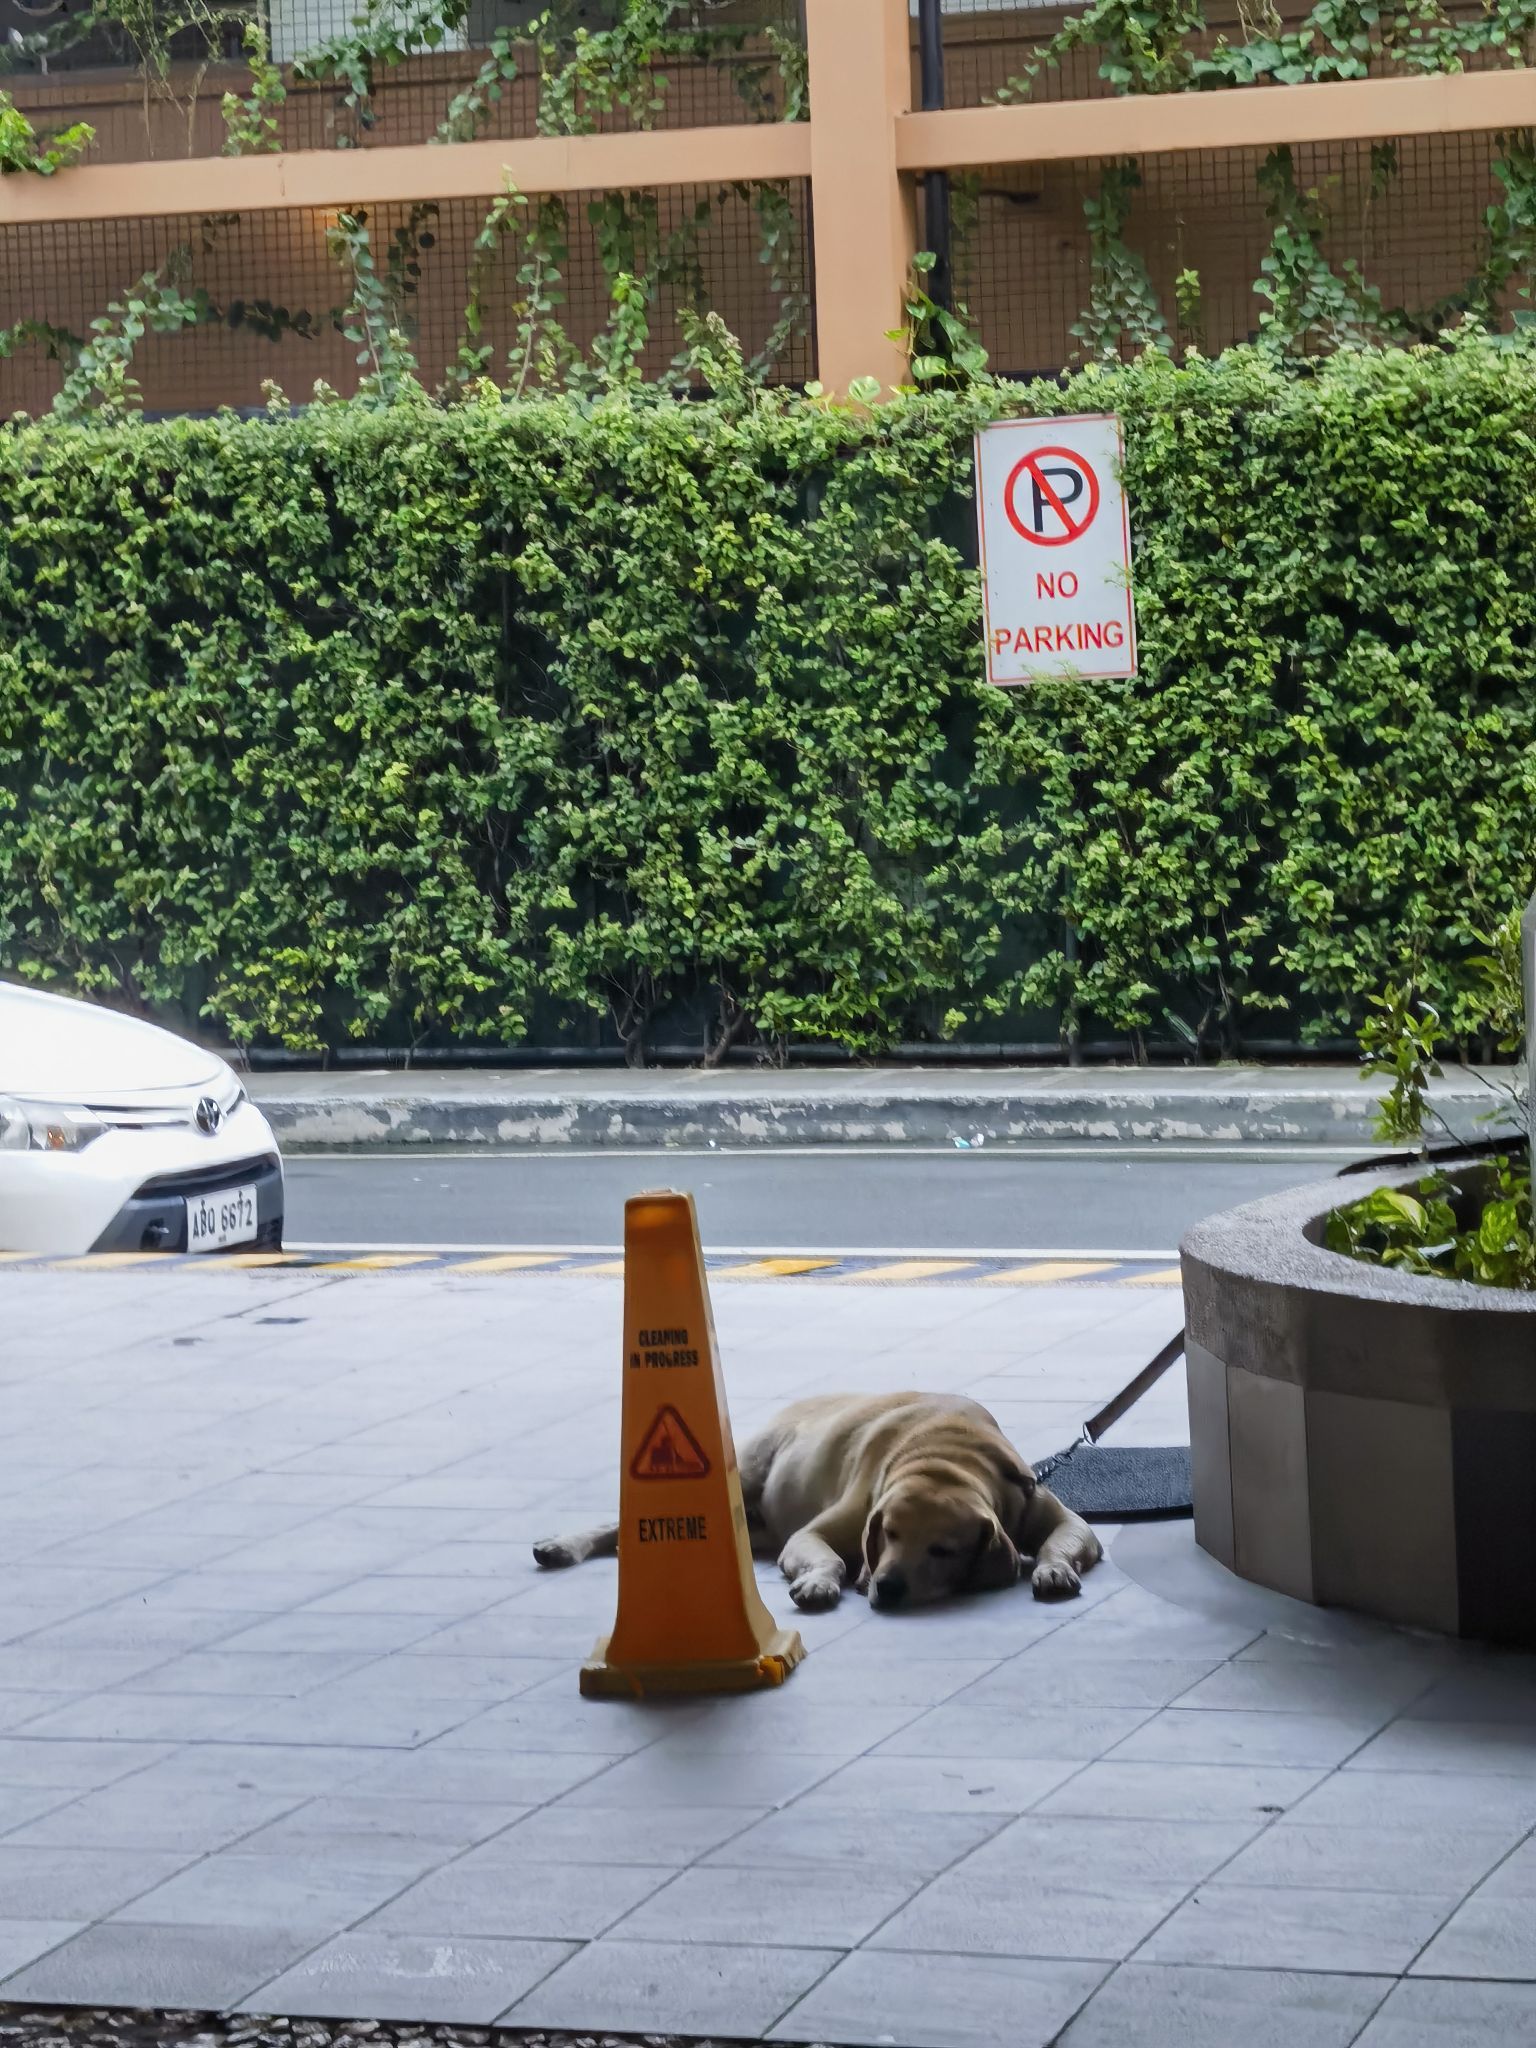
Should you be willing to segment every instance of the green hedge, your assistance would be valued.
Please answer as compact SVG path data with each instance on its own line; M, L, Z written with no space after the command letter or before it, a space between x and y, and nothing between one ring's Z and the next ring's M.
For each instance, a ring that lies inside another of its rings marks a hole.
M1352 1031L1364 996L1413 957L1457 1032L1477 1032L1476 937L1536 876L1536 358L1472 338L1442 352L1339 354L1296 382L1249 352L1175 368L1165 357L1055 385L916 396L866 416L756 389L688 405L642 393L374 410L334 403L265 419L12 429L0 437L0 968L287 1046L486 1037L499 1041L828 1040L863 1049L928 1036L1036 1037L1064 1029L1219 1045ZM1143 672L1138 682L992 691L983 684L970 491L973 425L994 413L1106 409L1125 420Z

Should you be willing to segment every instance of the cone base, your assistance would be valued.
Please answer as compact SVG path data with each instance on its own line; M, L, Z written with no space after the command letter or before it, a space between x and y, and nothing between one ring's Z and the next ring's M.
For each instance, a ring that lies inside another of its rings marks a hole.
M736 1693L781 1686L806 1654L801 1636L794 1630L775 1630L756 1658L671 1664L614 1664L607 1662L608 1636L598 1640L591 1660L580 1669L580 1691L583 1697L638 1698L695 1693Z

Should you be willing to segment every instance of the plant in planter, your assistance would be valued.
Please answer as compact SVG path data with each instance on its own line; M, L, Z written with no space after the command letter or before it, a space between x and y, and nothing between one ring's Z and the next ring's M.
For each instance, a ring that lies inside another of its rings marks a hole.
M1529 1150L1523 1159L1505 1155L1478 1162L1470 1171L1432 1170L1410 1188L1383 1187L1327 1216L1325 1237L1328 1248L1364 1262L1442 1278L1470 1280L1486 1286L1536 1290L1536 1218L1533 1213ZM1391 1079L1377 1119L1377 1135L1387 1142L1424 1146L1426 1123L1444 1123L1429 1103L1428 1082L1442 1073L1435 1052L1440 1039L1438 1014L1403 987L1371 999L1377 1014L1362 1028L1366 1073ZM1476 961L1489 999L1488 1011L1499 1023L1499 1050L1516 1053L1521 1047L1520 916L1513 910L1488 937L1489 952Z

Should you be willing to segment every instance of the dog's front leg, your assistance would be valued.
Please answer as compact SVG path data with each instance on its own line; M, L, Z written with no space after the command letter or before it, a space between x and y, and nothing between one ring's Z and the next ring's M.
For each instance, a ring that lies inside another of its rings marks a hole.
M534 1545L534 1559L542 1568L562 1568L577 1564L595 1556L610 1557L618 1554L619 1525L615 1523L561 1538L543 1540Z
M822 1514L793 1534L784 1547L777 1562L789 1584L791 1598L801 1609L816 1609L834 1606L841 1597L846 1569L844 1560L850 1518L839 1506Z
M1034 1495L1025 1519L1021 1549L1035 1558L1031 1582L1036 1598L1048 1598L1079 1593L1082 1574L1100 1560L1103 1548L1090 1526L1042 1487Z

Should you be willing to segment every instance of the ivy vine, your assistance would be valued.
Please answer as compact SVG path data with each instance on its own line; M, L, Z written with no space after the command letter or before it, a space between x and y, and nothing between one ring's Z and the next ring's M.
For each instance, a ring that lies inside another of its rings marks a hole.
M1524 66L1536 62L1536 0L1489 0L1478 14L1454 13L1439 0L1317 0L1303 20L1287 24L1268 0L1235 40L1210 34L1201 0L1096 0L1043 41L994 97L1002 104L1029 97L1041 76L1076 51L1097 54L1099 75L1115 94L1160 94L1459 71L1476 62ZM1456 297L1420 310L1386 307L1354 258L1335 266L1326 250L1331 223L1322 191L1299 185L1290 148L1271 149L1256 174L1272 235L1253 289L1263 302L1257 339L1285 360L1325 348L1429 338L1460 318L1497 326L1507 315L1509 289L1529 274L1536 249L1536 193L1529 131L1501 137L1494 169L1505 196L1487 211L1485 260ZM1144 262L1127 239L1131 196L1140 184L1139 167L1129 159L1103 165L1098 190L1084 199L1091 254L1090 302L1071 330L1086 358L1106 361L1131 349L1171 346L1170 333ZM1184 306L1199 314L1199 274L1185 268L1176 285L1180 330L1199 347L1204 322L1184 319ZM1390 143L1371 148L1367 214L1399 167Z

